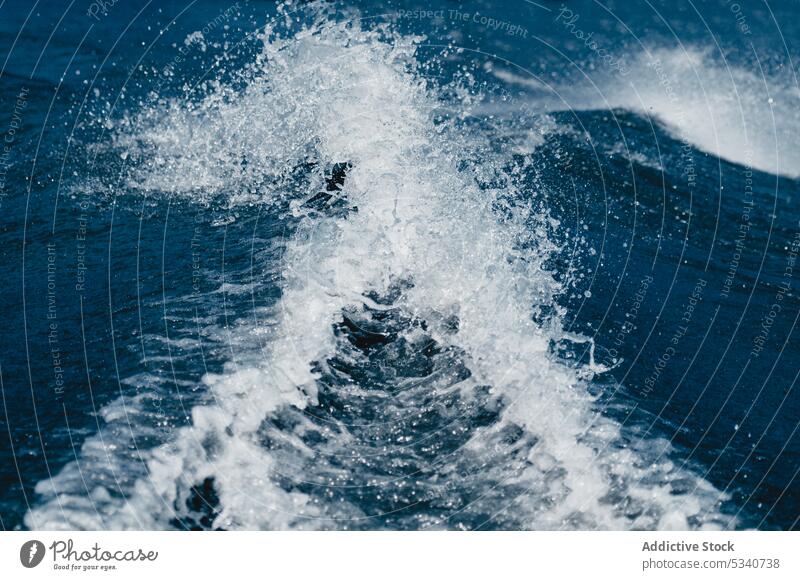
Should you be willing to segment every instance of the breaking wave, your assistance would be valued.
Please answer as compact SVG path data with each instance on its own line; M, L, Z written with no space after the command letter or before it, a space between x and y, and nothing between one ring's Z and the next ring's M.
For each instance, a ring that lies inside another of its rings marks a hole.
M753 67L759 74L723 59L716 59L711 50L692 46L677 47L645 47L631 59L630 69L626 75L597 74L591 78L580 72L566 84L557 79L548 82L522 71L512 71L500 65L491 72L503 81L524 88L531 93L533 103L550 110L580 110L622 108L655 118L682 140L704 151L726 160L763 171L794 178L800 177L800 151L793 145L800 123L800 96L796 81L767 73L758 61Z

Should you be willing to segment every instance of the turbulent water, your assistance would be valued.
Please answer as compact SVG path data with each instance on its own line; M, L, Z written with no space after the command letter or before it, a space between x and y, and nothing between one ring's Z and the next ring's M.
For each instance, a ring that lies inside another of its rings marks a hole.
M326 7L285 5L247 40L185 85L174 60L155 72L156 84L124 104L100 98L84 112L92 137L74 145L84 160L60 191L66 242L58 242L73 267L82 232L98 265L74 273L100 283L96 304L71 273L63 285L76 288L82 315L71 319L59 294L58 340L83 347L64 350L62 366L73 365L71 403L55 410L52 425L83 415L46 445L20 431L9 439L14 456L41 455L50 472L20 486L25 502L14 508L25 528L52 529L707 529L795 525L797 448L791 416L798 399L787 382L768 424L749 428L748 441L731 447L733 469L767 436L766 462L780 460L780 474L754 469L746 492L730 473L711 474L731 429L729 395L699 405L714 411L697 425L689 418L727 355L712 355L708 377L689 380L703 392L679 390L688 371L658 364L666 355L694 363L691 339L705 343L712 305L735 301L741 276L726 286L734 228L720 228L721 251L686 241L693 218L709 236L720 215L738 226L742 203L722 208L722 193L691 195L696 180L721 188L722 166L738 181L758 176L797 191L798 160L792 123L764 126L770 115L795 120L798 96L784 78L774 82L775 109L742 108L762 95L759 77L743 66L724 66L702 49L630 48L629 66L638 79L636 93L607 71L591 81L597 93L575 81L527 72L499 58L477 66L457 43L440 44L404 23ZM660 252L688 270L668 315L661 315L678 275L646 268ZM198 31L183 42L201 55L221 48ZM84 313L111 322L110 334L95 336L82 324ZM767 435L777 417L783 450ZM786 293L786 313L798 307L793 291ZM693 330L660 326L682 318ZM791 326L783 347L796 348ZM734 100L726 84L747 94ZM789 375L797 360L780 362ZM646 342L655 328L662 342Z

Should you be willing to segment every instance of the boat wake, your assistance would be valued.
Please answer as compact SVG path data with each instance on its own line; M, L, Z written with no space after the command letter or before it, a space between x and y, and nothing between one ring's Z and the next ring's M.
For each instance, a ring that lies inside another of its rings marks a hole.
M248 73L245 89L218 86L199 102L163 104L144 111L114 142L135 160L128 187L137 191L159 191L196 200L223 194L233 207L261 204L290 234L274 241L280 297L275 304L256 306L225 338L234 353L223 371L202 377L206 396L191 409L191 424L175 429L148 428L149 445L127 454L108 449L120 431L132 442L143 436L135 415L147 401L129 400L123 413L106 412L107 427L85 444L78 460L36 488L42 499L25 517L27 527L45 529L486 529L665 529L718 528L733 525L718 509L725 497L709 483L672 463L666 441L641 437L601 412L589 384L602 366L569 364L558 357L552 345L571 338L563 332L557 298L567 287L550 270L547 261L561 250L549 233L557 227L537 193L524 155L499 145L485 120L458 114L469 93L460 83L444 88L429 80L417 53L419 38L398 35L388 26L365 27L322 17L292 34L273 23L264 33L264 51Z

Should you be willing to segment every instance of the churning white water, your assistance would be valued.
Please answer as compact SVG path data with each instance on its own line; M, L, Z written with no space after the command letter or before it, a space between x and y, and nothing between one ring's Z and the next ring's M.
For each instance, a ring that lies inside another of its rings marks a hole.
M454 528L457 513L481 508L480 525L534 529L591 528L681 529L729 525L716 507L723 498L710 484L670 462L665 441L625 437L619 424L599 413L586 385L600 368L574 368L553 355L552 342L563 337L554 300L562 289L544 264L557 249L547 238L548 227L557 227L516 179L512 154L492 145L477 125L442 112L445 98L417 59L417 38L399 36L387 28L324 20L286 37L268 27L263 50L243 90L219 86L197 104L173 102L144 111L131 130L119 132L115 145L144 160L130 177L129 187L198 199L225 194L231 205L260 203L292 213L298 221L274 268L280 279L281 297L275 306L259 307L226 336L235 352L224 372L203 376L209 400L192 408L190 426L158 434L163 443L141 451L140 469L126 465L131 457L110 449L111 427L87 441L78 460L36 488L43 500L25 516L28 527L44 529L158 529L173 526L194 488L212 481L215 507L208 527L232 529L379 528L384 490L400 505L430 507L424 514L404 521L402 509L392 523L399 527ZM435 344L430 370L404 379L398 373L403 357L381 360L370 381L394 385L395 391L368 390L356 370L371 369L370 350L350 347L341 323L382 341L389 331L363 331L380 317L399 321L391 337L417 351ZM394 410L390 413L372 412L382 442L368 453L360 428L341 419L322 426L312 419L323 411L321 385L341 395L350 413L367 404ZM472 426L463 412L427 431L414 422L444 399L485 403L493 408L492 419ZM428 455L416 454L413 471L379 469L376 465L416 436L434 443L459 431L460 443ZM339 164L348 164L342 186L321 210L307 201L324 187L324 175ZM137 408L136 400L106 408L105 420L117 430ZM375 488L372 504L357 494L330 495L346 487ZM388 424L410 418L402 431ZM543 309L556 310L549 318L534 316ZM295 417L276 428L277 416ZM446 110L459 109L451 96Z

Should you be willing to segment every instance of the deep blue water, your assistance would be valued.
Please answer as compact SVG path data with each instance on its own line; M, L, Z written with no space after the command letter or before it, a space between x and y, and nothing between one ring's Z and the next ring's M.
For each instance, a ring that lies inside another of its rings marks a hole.
M273 2L119 2L102 10L86 1L0 2L0 187L0 303L5 322L0 338L0 524L4 528L448 528L471 529L732 527L795 530L800 518L799 354L800 114L798 7L794 2L538 2L338 3L324 17L306 5L290 6L275 27L287 44L260 36L277 11ZM360 18L362 28L330 29Z

